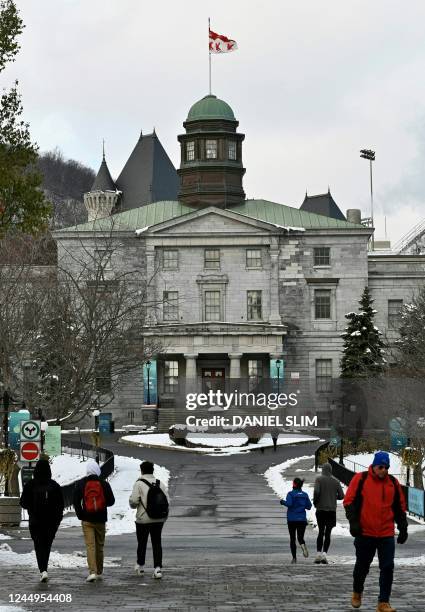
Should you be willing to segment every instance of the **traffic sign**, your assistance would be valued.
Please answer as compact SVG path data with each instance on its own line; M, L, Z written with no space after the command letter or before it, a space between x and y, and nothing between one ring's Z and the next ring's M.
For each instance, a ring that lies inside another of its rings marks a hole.
M40 421L36 420L21 421L21 441L39 441L41 438L41 426Z
M21 442L20 457L21 461L32 462L36 461L40 458L41 444L39 441L34 442L28 441L26 442Z

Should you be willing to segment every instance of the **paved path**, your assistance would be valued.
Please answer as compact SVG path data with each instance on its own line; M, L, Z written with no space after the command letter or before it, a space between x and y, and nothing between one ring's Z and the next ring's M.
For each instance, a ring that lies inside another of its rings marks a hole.
M59 604L19 604L26 610L116 610L157 610L206 611L219 610L300 611L313 610L331 612L350 610L349 599L351 584L352 565L314 566L311 557L305 560L301 557L297 566L290 566L289 546L283 508L263 477L264 470L291 457L313 454L315 445L282 447L275 453L271 450L227 457L212 457L190 453L125 447L112 440L109 445L115 453L152 460L171 470L170 492L172 499L172 512L164 531L164 577L162 581L153 581L150 569L145 578L134 576L135 538L133 534L109 537L107 541L106 556L120 559L116 567L106 569L105 582L91 585L84 582L86 569L50 570L51 581L47 586L37 584L35 569L5 568L0 575L0 612L8 601L8 593L71 593L73 602ZM425 602L421 568L398 568L394 600L402 611L424 612ZM69 552L84 549L80 529L62 529L54 543L54 550ZM364 610L375 610L378 583L376 571L372 568ZM24 529L15 533L16 539L7 541L15 552L27 552L33 548ZM335 538L332 551L338 555L352 556L353 548L351 538ZM425 538L421 536L412 549L402 548L406 555L423 554ZM299 463L288 470L287 478L292 479L299 469L310 469L311 465ZM312 550L316 534L309 528L306 537ZM147 564L152 562L148 549Z

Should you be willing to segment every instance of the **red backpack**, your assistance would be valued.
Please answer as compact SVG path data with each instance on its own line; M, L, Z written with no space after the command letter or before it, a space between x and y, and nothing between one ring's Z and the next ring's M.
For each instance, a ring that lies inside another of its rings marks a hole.
M102 511L106 509L106 502L103 488L101 480L88 480L85 485L83 495L83 506L86 512L91 513L96 513Z

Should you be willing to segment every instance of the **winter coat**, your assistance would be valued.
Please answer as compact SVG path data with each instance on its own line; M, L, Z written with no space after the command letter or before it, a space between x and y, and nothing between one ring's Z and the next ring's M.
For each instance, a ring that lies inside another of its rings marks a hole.
M64 503L61 487L57 482L51 479L40 481L37 479L32 479L24 485L20 501L21 507L27 510L29 515L29 526L33 528L42 527L50 527L57 529L63 517Z
M163 522L167 519L153 519L149 517L146 511L147 499L149 488L150 487L139 478L135 483L129 499L129 504L131 508L137 508L135 520L138 523L146 524ZM157 478L152 474L147 474L140 477L153 484L156 482ZM161 489L169 500L167 487L160 481L159 485Z
M281 500L280 503L288 508L287 513L287 522L307 522L306 510L311 509L312 505L310 500L308 494L300 489L294 489L287 494L286 500Z
M76 514L79 520L94 523L106 523L108 519L107 516L107 508L106 508L97 512L88 512L83 508L84 488L86 483L92 480L100 481L102 485L105 498L106 506L107 507L114 505L115 499L111 488L108 482L95 475L90 475L78 481L74 490L73 503Z
M322 475L317 478L315 482L314 488L313 503L317 510L322 511L336 511L337 501L344 499L344 494L340 483L336 478L332 476L332 469L330 463L325 463L322 468Z
M388 474L382 479L375 475L370 465L361 494L361 502L360 517L357 516L357 511L354 507L357 489L362 478L362 473L358 473L352 478L343 502L350 525L351 535L360 535L381 538L394 536L394 522L397 522L398 527L407 527L406 510L406 504L404 494L399 482L394 478L394 484ZM393 507L396 486L398 488L399 498L398 508Z

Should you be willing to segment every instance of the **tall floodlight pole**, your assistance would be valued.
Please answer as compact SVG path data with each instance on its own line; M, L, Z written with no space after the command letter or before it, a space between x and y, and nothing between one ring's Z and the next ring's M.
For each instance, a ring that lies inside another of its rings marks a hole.
M360 150L360 157L367 159L370 163L370 182L371 204L371 216L372 228L374 228L373 202L373 180L372 165L372 161L375 161L375 151L366 149ZM372 252L374 249L374 234L372 234L371 240L372 248Z

